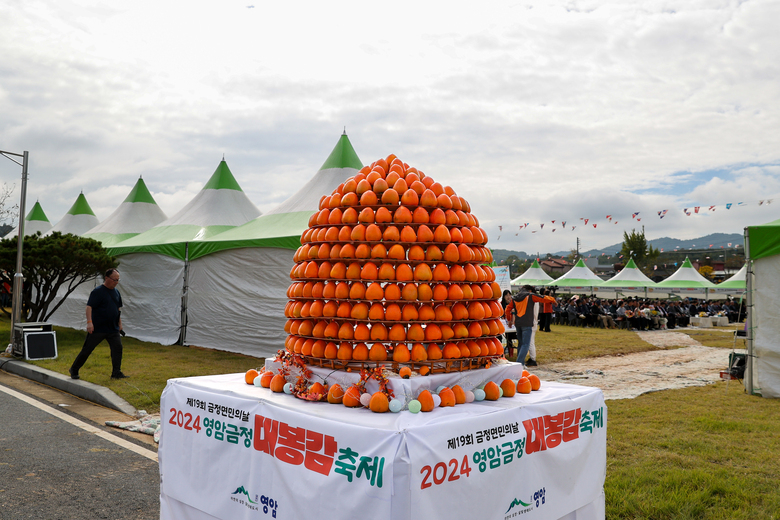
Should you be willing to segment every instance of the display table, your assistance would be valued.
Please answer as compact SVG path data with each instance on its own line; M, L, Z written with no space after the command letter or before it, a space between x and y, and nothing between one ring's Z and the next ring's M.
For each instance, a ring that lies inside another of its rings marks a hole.
M376 414L367 409L307 401L244 383L244 373L169 380L161 399L162 431L159 448L161 480L161 519L353 519L456 519L505 520L509 518L587 520L604 518L607 410L600 389L544 382L540 391L494 401L477 402L415 414L409 412ZM474 371L465 375L475 380L490 378L501 367ZM421 384L438 385L437 376L411 378Z
M703 328L708 328L712 327L712 317L690 317L690 325Z
M713 326L721 327L725 327L729 325L728 317L724 316L711 317Z

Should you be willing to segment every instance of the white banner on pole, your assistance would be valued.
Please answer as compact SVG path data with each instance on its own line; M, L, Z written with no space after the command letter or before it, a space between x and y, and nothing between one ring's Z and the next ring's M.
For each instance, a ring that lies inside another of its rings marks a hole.
M511 282L510 275L509 266L493 266L493 270L495 274L496 278L495 280L499 285L502 291L507 290L511 290Z

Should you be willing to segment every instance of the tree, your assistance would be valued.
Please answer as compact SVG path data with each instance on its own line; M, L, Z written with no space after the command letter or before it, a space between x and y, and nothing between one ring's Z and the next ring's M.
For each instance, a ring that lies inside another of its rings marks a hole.
M11 226L11 230L15 226L14 222L18 212L18 203L11 206L6 206L6 204L9 200L14 190L14 185L9 185L4 182L0 188L0 222ZM6 234L11 231L9 229L5 234ZM10 222L5 222L10 220Z
M99 241L70 234L63 235L57 231L48 236L32 235L24 237L23 275L25 279L22 306L22 314L31 322L46 321L78 286L99 276L105 271L118 265L116 259L108 254ZM0 282L13 286L17 251L17 238L0 240ZM53 308L49 309L62 287L63 291L62 297Z
M712 279L712 276L714 272L714 268L712 266L708 265L702 265L698 270L699 273L704 277L709 280Z
M660 255L660 251L647 244L643 225L641 233L637 233L633 228L630 234L624 231L624 240L621 252L626 263L629 258L633 258L638 267L643 270L647 269L650 263Z

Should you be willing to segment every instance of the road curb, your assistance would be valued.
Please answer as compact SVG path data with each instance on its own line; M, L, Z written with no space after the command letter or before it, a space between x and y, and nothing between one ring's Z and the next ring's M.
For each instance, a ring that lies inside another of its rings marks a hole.
M137 410L130 404L108 388L82 380L73 380L68 376L18 360L11 359L2 364L0 368L10 373L44 384L94 403L122 412L133 417L137 417Z

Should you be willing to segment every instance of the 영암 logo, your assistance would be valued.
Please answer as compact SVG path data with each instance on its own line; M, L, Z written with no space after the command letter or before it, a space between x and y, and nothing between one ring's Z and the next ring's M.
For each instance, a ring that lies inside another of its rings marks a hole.
M248 492L245 490L243 486L240 486L236 491L232 493L232 495L241 494L245 495L247 500L251 503L254 504L257 502L252 501L250 497Z
M531 505L531 503L526 503L519 499L515 498L513 500L505 514L509 512L514 507L519 505L523 507L527 507Z

